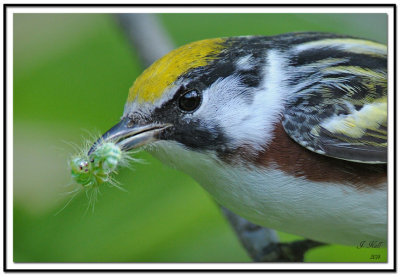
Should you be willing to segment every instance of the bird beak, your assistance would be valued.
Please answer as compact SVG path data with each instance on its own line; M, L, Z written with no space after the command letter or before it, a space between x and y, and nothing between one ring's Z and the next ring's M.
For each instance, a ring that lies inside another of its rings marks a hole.
M154 141L158 140L160 133L165 129L173 125L168 124L159 124L139 125L135 125L131 126L128 118L123 118L119 123L114 126L99 138L93 145L89 150L88 155L94 152L99 144L106 142L113 142L119 146L122 150L127 151L137 148L150 143Z

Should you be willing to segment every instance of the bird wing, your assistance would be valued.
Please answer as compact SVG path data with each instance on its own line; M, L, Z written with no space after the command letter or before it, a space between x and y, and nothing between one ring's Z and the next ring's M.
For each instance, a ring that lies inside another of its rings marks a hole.
M299 144L314 152L335 158L356 162L367 163L387 163L387 87L386 56L381 56L380 61L384 58L385 67L379 66L366 56L363 60L363 66L355 66L347 61L328 66L317 68L318 72L313 75L319 75L314 83L294 92L289 99L284 113L282 123L287 134ZM322 64L328 62L318 62Z

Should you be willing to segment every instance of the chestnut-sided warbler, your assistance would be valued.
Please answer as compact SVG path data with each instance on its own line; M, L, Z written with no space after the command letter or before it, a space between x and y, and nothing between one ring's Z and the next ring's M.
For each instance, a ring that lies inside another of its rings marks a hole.
M210 193L218 203L256 224L323 242L357 246L362 241L387 241L387 46L375 42L341 35L322 33L291 33L272 37L254 36L209 39L192 43L176 49L154 63L137 78L130 90L121 121L104 134L101 140L113 140L124 150L142 147L165 163L190 175Z

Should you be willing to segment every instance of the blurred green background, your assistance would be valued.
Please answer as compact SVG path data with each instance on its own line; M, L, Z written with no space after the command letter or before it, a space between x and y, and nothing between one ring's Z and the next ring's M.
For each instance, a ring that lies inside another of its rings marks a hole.
M103 188L94 212L86 212L88 200L84 194L77 195L62 212L55 215L68 201L71 196L66 193L72 189L67 164L67 160L74 151L70 143L81 144L92 133L99 134L107 130L120 119L129 88L142 69L136 55L132 53L130 45L112 15L102 14L14 14L14 210L14 262L251 262L249 258L211 197L186 175L166 167L143 151L138 157L147 160L149 164L134 164L134 170L121 169L118 179L129 192L123 192L115 188ZM180 45L205 38L242 35L270 35L295 31L321 31L341 33L387 42L387 16L381 14L160 14L159 18L170 34L175 44ZM312 262L367 262L372 254L380 254L382 263L387 260L386 249L358 249L351 247L333 245L311 250L305 260ZM301 238L279 232L282 242Z

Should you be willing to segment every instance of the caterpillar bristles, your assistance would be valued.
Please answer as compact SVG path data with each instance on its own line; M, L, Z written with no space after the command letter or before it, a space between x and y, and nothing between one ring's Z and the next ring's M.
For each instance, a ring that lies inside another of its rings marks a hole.
M126 191L114 177L119 173L117 171L119 167L130 167L129 164L133 162L139 163L143 163L143 161L135 158L131 155L137 152L124 152L113 140L105 142L101 140L97 145L94 151L88 156L88 152L93 142L86 138L81 150L71 157L68 163L73 181L81 187L81 190L84 190L89 201L88 211L90 209L94 212L94 205L96 202L100 193L100 187L106 185L110 187L114 187L126 192ZM71 203L69 200L67 204Z
M91 209L94 213L95 205L98 199L98 195L101 194L100 189L99 191L99 186L95 186L95 187L88 189L85 190L86 197L88 198L88 206L85 212L86 213Z

